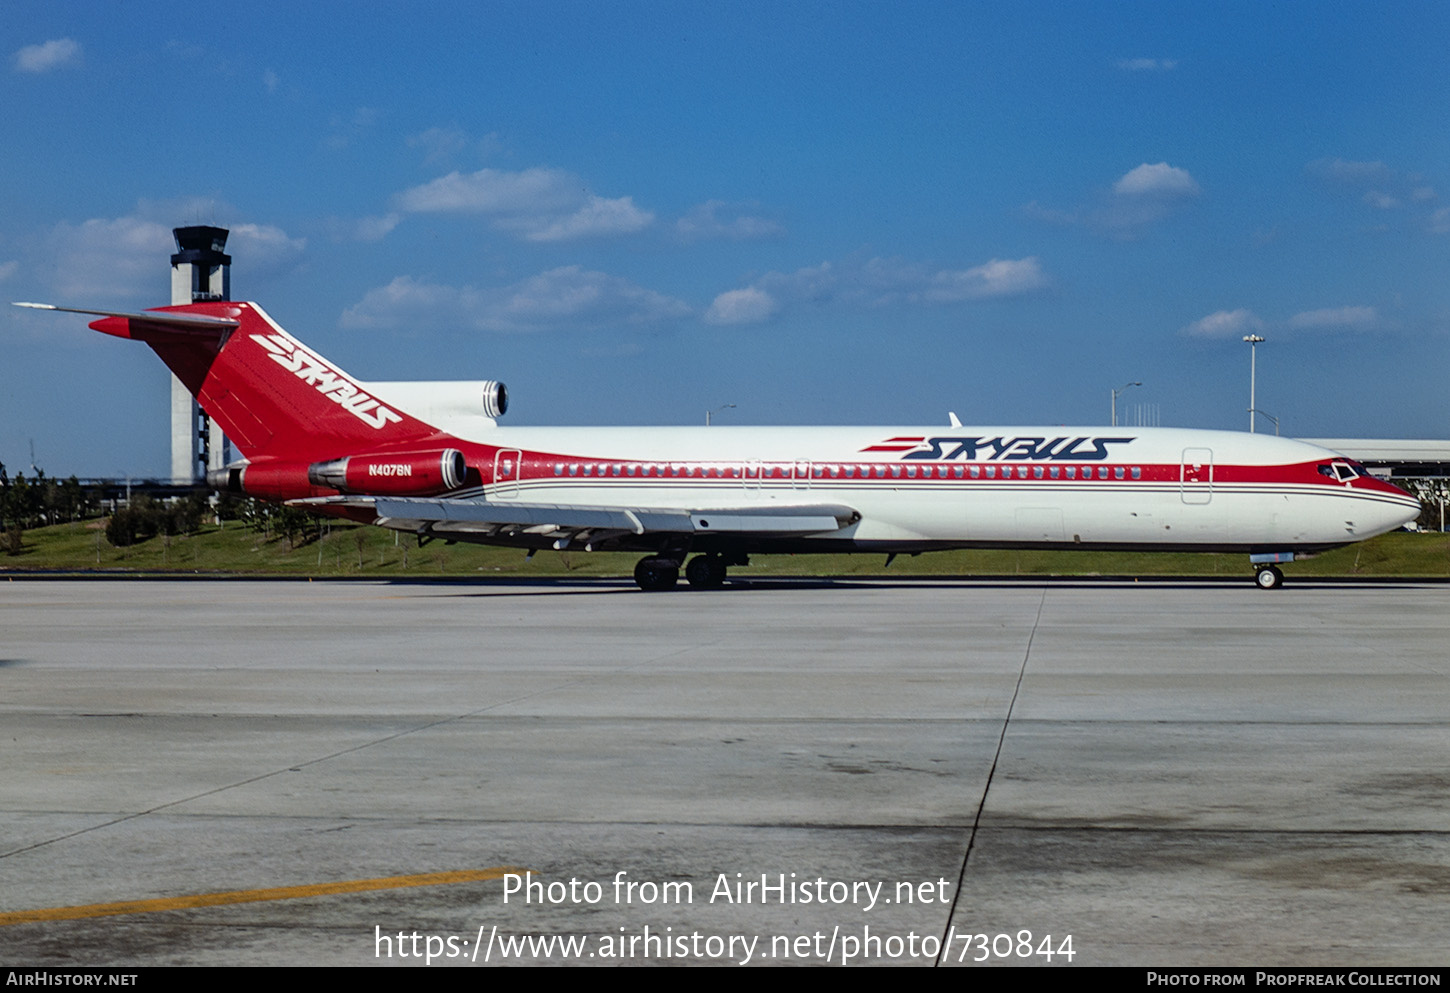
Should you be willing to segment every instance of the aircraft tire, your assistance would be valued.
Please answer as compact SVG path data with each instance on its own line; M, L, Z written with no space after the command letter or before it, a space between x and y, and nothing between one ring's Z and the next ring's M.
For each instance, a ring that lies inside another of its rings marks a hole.
M670 559L653 556L642 559L636 566L634 572L635 581L642 591L649 592L665 591L671 589L677 584L679 571L677 563Z
M690 561L686 568L686 577L691 587L698 589L714 589L723 585L726 577L726 566L722 557L715 555L699 555Z
M1283 583L1283 573L1276 566L1267 565L1257 568L1255 580L1258 587L1265 590L1279 589Z

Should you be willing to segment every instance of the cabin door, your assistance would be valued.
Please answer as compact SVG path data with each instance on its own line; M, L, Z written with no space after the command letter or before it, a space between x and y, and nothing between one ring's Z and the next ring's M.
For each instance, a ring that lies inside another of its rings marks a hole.
M1185 448L1183 452L1180 473L1180 483L1181 499L1184 504L1204 505L1210 503L1212 498L1213 471L1212 450L1207 448Z

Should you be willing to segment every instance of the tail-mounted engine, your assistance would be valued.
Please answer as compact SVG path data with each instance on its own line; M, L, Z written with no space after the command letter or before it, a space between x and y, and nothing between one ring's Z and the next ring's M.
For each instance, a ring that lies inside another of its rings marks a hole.
M397 496L427 496L440 494L462 487L468 471L463 454L457 448L419 452L357 455L329 461L308 464L291 462L258 462L208 472L207 483L220 491L236 492L271 500L297 499L315 495L318 489L349 493Z

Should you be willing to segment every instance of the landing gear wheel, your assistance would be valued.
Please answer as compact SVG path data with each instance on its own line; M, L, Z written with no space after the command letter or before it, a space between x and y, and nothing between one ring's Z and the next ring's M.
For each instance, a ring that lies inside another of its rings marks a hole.
M697 589L713 589L722 586L726 577L726 567L724 559L718 555L699 555L690 561L686 568L686 577L691 586Z
M641 590L648 592L662 591L672 589L678 581L678 564L671 559L651 556L643 559L635 566L634 579Z
M1272 565L1258 566L1255 579L1259 588L1269 590L1280 588L1283 582L1283 575L1280 569Z

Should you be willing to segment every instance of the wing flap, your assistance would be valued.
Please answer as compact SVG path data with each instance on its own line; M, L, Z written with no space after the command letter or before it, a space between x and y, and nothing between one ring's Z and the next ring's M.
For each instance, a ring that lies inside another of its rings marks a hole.
M535 504L475 499L450 499L353 497L292 501L301 506L340 502L350 506L371 507L379 518L442 525L460 524L572 531L610 531L630 533L799 535L839 530L860 519L854 508L833 504L675 509Z

